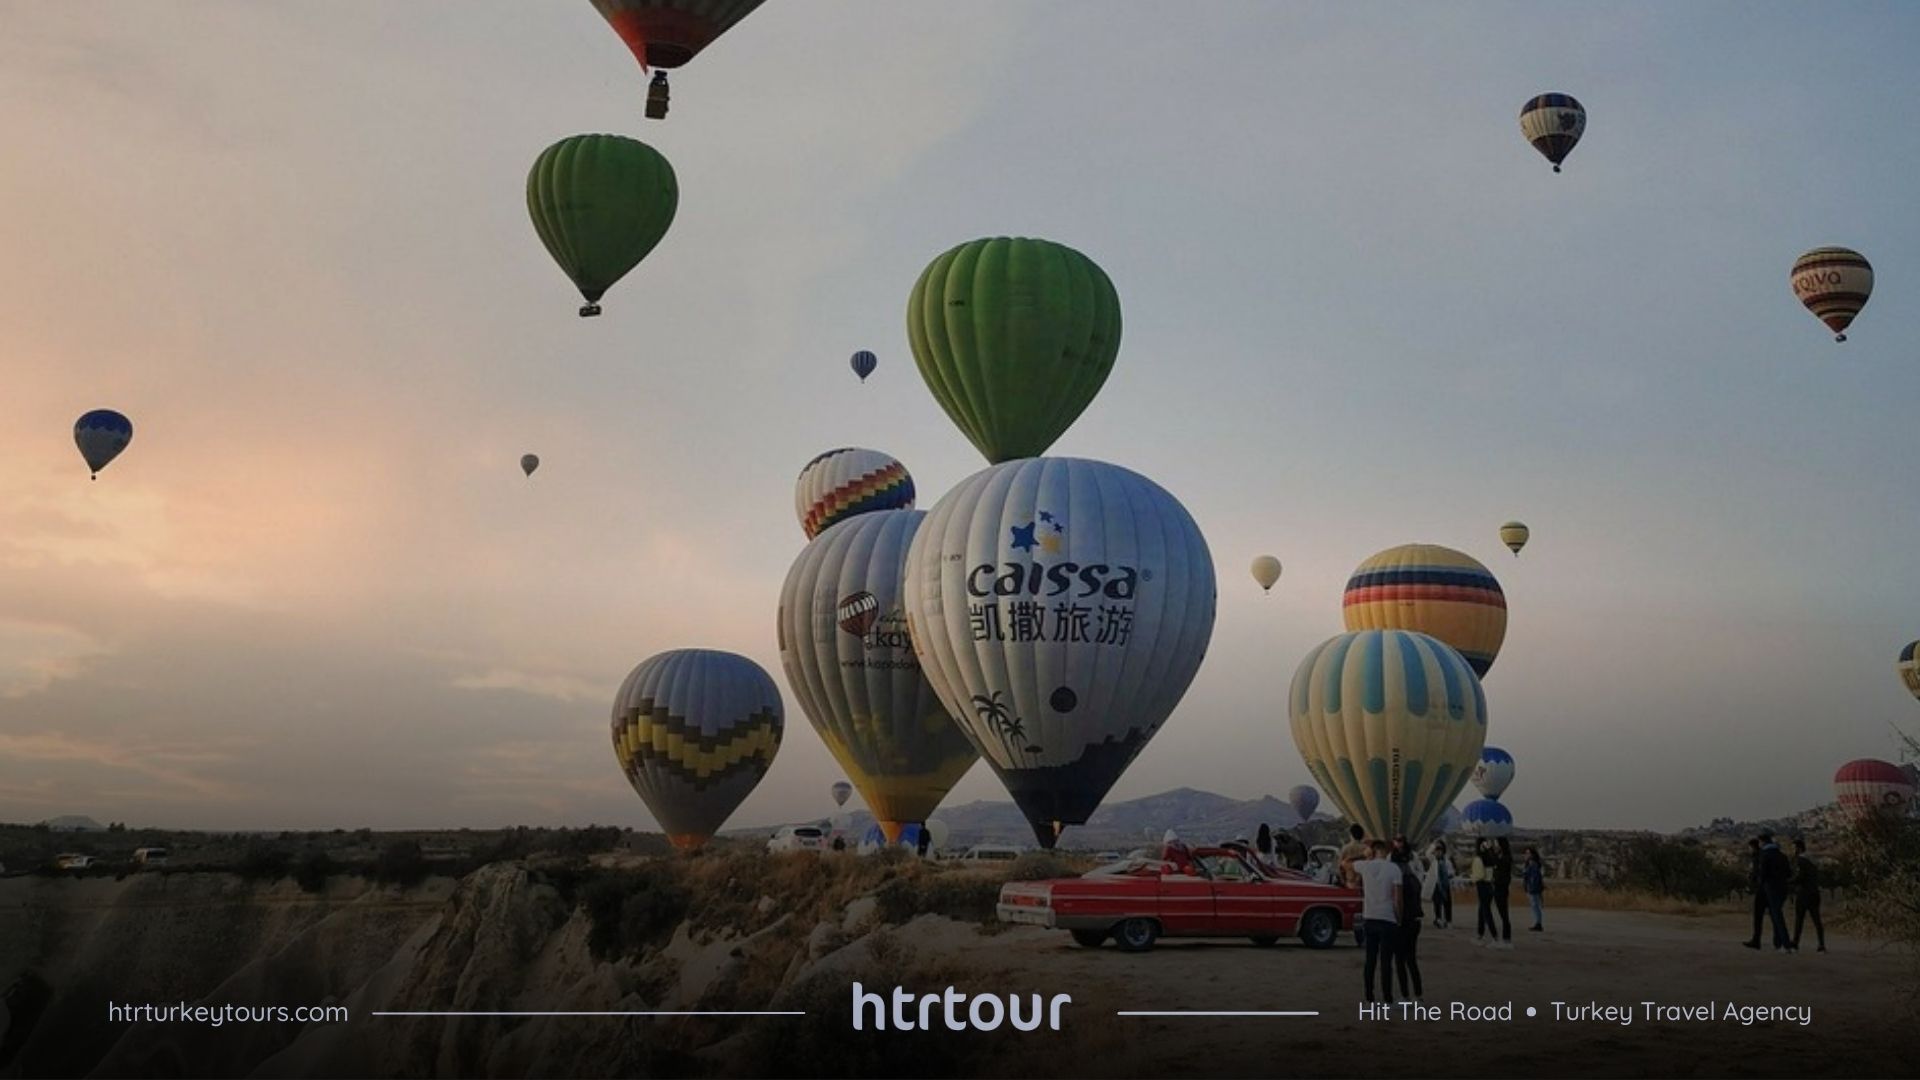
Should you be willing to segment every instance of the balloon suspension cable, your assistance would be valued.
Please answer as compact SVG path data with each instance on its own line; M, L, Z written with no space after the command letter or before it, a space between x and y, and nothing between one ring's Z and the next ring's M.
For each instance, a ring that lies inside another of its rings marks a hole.
M580 317L585 318L599 316L602 312L601 306L597 303L587 303L580 308L578 313Z
M662 70L655 73L649 85L645 110L646 117L650 119L664 119L669 111L670 90L666 71Z

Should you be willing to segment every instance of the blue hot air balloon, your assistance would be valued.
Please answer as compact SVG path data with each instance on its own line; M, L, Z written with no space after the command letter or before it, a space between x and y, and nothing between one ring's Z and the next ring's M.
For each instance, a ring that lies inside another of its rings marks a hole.
M1504 804L1489 798L1483 798L1468 804L1461 813L1462 821L1461 831L1471 836L1482 837L1497 837L1510 835L1513 829L1513 816Z
M866 350L860 350L852 354L850 361L851 367L863 383L877 367L877 357L873 352Z
M1470 776L1470 782L1487 799L1498 800L1512 782L1515 771L1515 763L1511 754L1497 747L1485 746Z
M126 416L114 410L100 409L85 413L74 425L74 439L95 480L98 472L119 455L130 442L133 434L132 425Z

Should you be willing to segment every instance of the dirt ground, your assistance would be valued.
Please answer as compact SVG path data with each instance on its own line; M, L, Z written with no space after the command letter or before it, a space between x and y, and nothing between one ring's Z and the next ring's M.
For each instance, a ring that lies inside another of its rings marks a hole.
M1747 923L1739 916L1684 917L1613 911L1552 910L1546 934L1518 930L1512 952L1476 947L1470 926L1424 930L1420 946L1426 1004L1512 1005L1512 1020L1360 1020L1361 952L1349 944L1323 952L1292 944L1266 949L1234 941L1166 941L1145 955L1079 948L1063 933L1024 928L996 935L943 934L935 947L963 969L982 969L982 990L1073 994L1072 1023L1106 1027L1091 1044L1109 1048L1081 1057L1077 1069L1091 1075L1854 1076L1920 1076L1915 1003L1902 988L1911 960L1841 934L1831 934L1827 954L1808 950L1794 955L1744 949ZM1119 1010L1308 1010L1318 1016L1279 1018L1120 1017ZM1746 1025L1722 1015L1728 1004L1811 1007L1810 1024L1778 1019ZM1632 1022L1553 1020L1555 1003L1629 1007ZM1712 1007L1711 1021L1646 1019L1641 1002Z

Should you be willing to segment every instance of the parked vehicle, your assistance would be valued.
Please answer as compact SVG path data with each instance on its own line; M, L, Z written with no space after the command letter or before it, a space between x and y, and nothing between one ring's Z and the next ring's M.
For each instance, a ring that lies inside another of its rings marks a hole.
M69 871L84 870L90 868L96 860L93 856L75 853L61 853L54 857L54 869L61 871Z
M132 854L131 861L135 867L144 868L159 868L167 866L170 855L169 849L162 847L148 847L136 849Z
M1007 862L1017 860L1021 854L1018 848L1008 846L988 845L974 845L959 857L959 861L972 862Z
M767 844L767 850L771 853L802 851L820 852L827 847L826 831L816 825L787 825L779 828Z
M1081 877L1032 882L1010 882L1002 887L996 912L1000 921L1068 930L1081 946L1098 947L1111 937L1124 952L1146 951L1161 937L1246 937L1261 947L1295 936L1316 950L1330 947L1360 918L1361 893L1322 883L1294 871L1265 867L1240 850L1222 847L1189 848L1174 840L1156 857L1136 857L1091 871Z

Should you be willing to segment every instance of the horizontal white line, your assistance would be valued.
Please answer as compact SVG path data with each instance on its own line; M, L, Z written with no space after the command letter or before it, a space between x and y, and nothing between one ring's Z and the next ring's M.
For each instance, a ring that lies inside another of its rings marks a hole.
M1165 1011L1120 1011L1115 1014L1121 1016L1146 1017L1314 1017L1321 1014L1317 1011L1213 1011L1191 1010L1169 1010Z
M690 1016L805 1016L805 1011L374 1011L371 1016L404 1017L645 1017Z

